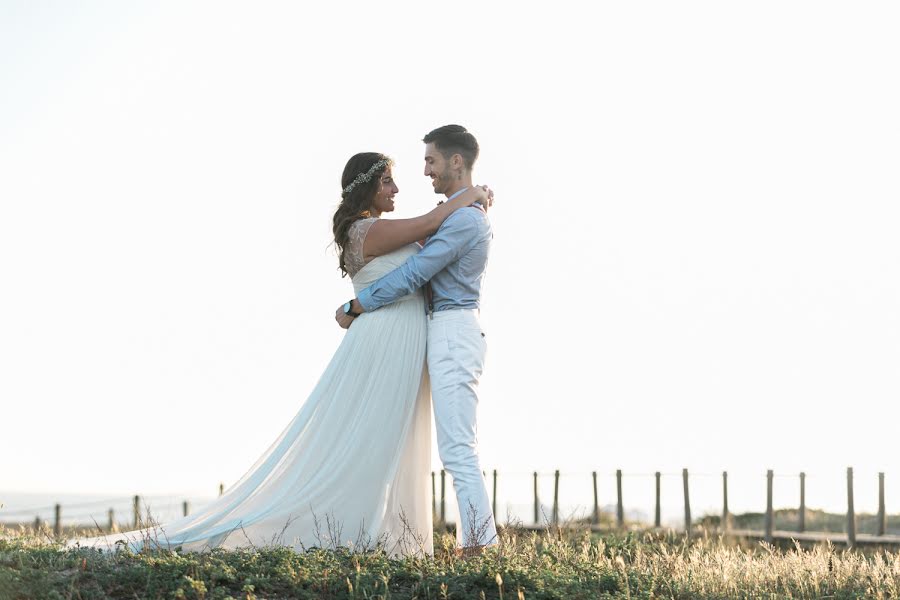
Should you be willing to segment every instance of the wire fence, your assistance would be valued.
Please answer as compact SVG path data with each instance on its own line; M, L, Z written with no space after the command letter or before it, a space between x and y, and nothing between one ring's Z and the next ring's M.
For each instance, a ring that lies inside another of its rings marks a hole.
M545 527L564 522L582 522L597 527L651 526L689 531L696 525L713 526L725 531L731 528L758 529L764 539L772 539L777 531L840 533L852 538L858 534L880 536L900 534L900 516L889 518L884 498L900 498L900 490L887 495L885 473L865 472L854 477L852 468L847 470L845 483L834 473L753 471L749 472L691 472L685 469L680 472L624 472L620 470L484 471L496 521L501 524ZM113 530L140 523L145 513L162 523L210 503L214 498L186 498L175 496L145 496L135 495L61 503L0 507L0 523L30 523L37 527L53 527L58 533L63 525L94 524ZM436 523L457 524L459 513L450 475L443 470L432 472L432 501ZM844 507L835 506L835 496L845 495ZM831 514L823 508L822 498L829 498ZM810 497L818 508L812 509L806 504ZM835 494L835 483L847 489ZM225 484L219 484L219 496L224 492ZM854 481L866 481L864 485L854 485Z
M566 471L484 471L497 522L543 528L564 522L582 522L596 528L627 528L636 526L679 529L690 533L697 525L723 532L738 530L770 541L779 537L806 537L812 540L818 534L842 534L851 546L867 535L878 539L865 542L900 543L900 514L889 518L886 503L886 479L883 472L864 472L855 476L851 467L844 478L835 473L784 472L776 474L772 470L753 472L680 472ZM456 522L458 512L447 472L433 472L433 505L436 521ZM807 503L807 498L817 499L813 509ZM521 501L530 494L531 504Z

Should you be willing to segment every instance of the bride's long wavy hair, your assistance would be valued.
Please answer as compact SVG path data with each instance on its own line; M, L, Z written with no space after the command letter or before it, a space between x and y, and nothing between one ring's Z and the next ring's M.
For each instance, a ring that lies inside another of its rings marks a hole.
M376 163L383 160L387 161L386 165L376 170L369 181L358 184L347 194L342 194L342 199L333 217L333 225L334 243L339 253L339 266L343 277L348 274L345 261L345 252L349 237L349 230L352 224L357 220L370 217L372 204L380 185L381 176L387 167L393 165L393 160L383 154L374 152L357 153L349 159L343 171L341 179L342 190L351 184L358 175L365 173Z

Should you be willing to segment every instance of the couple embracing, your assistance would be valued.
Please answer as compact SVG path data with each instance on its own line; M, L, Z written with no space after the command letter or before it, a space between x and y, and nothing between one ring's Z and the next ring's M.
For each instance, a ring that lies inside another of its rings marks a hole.
M158 525L123 533L70 540L67 547L127 545L135 552L145 547L181 548L185 551L280 544L297 548L351 546L361 549L382 548L391 555L433 554L433 521L430 484L432 403L441 461L452 477L458 502L457 545L469 552L497 542L497 532L478 455L476 417L478 390L487 345L479 320L480 293L493 233L486 214L493 198L490 189L472 184L472 169L480 151L475 137L460 125L445 125L425 135L425 175L432 179L435 193L448 197L429 213L410 219L384 219L382 215L393 210L398 188L392 176L392 159L378 153L360 153L349 159L342 176L342 199L332 222L340 269L352 279L355 297L337 309L335 319L348 331L310 395L285 429L240 479L213 502L193 514Z

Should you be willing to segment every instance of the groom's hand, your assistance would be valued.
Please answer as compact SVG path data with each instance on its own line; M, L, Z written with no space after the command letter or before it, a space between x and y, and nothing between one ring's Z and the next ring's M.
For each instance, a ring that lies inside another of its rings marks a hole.
M352 323L355 318L346 314L345 315L343 308L343 304L336 309L335 319L339 326L344 329L348 329Z

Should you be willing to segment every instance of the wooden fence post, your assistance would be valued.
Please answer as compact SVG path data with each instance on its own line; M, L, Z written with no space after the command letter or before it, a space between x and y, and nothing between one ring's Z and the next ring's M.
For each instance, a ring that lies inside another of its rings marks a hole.
M534 471L533 476L534 500L534 522L537 526L540 522L540 505L538 489L538 472Z
M655 474L655 514L654 523L656 528L661 528L661 473L657 471Z
M623 503L622 480L622 472L619 468L616 472L617 488L617 527L620 529L624 528L624 508Z
M182 507L183 509L183 516L187 516L189 513L189 501L185 500Z
M554 525L558 525L559 521L559 504L558 500L559 488L559 482L560 474L559 470L556 470L554 476L554 494L552 514L552 521Z
M136 529L140 527L140 503L139 496L135 495L133 498L133 508L134 528Z
M55 506L54 515L55 513L54 522L54 536L61 536L61 506L58 502Z
M39 515L35 517L34 525L34 529L36 533L38 533L42 530L42 526Z
M446 508L445 495L446 483L445 485L446 477L446 473L443 468L440 473L440 520L442 524L446 523Z
M884 473L879 471L878 478L879 482L878 489L878 506L877 529L877 535L881 536L885 534L886 526L885 500L884 485Z
M493 489L492 504L492 508L493 516L496 523L497 520L497 495L498 477L498 473L495 468L493 471Z
M728 531L729 527L729 519L730 521L728 502L728 476L727 471L723 471L722 475L723 479L723 509L721 527L722 531Z
M437 508L436 485L436 480L435 473L433 470L431 473L432 501L432 510L433 520L437 522Z
M805 480L806 476L805 472L800 472L800 505L798 519L798 528L799 532L805 532L806 526L806 512L805 489Z
M224 492L225 487L223 482L220 482L219 489L219 496L221 496L225 493Z
M108 528L109 532L115 531L114 509L109 507L108 512Z
M765 519L765 541L768 543L772 543L773 539L774 521L773 504L773 480L774 474L772 469L767 470L767 501Z
M689 493L689 476L688 469L684 468L682 473L683 481L684 505L684 513L685 531L690 538L692 529L691 515Z
M847 515L847 538L848 548L853 548L856 544L856 528L854 502L853 489L853 471L852 467L847 467L847 498L848 502Z
M596 471L592 472L593 486L593 505L592 524L596 525L599 524L599 509L598 494L597 473Z

